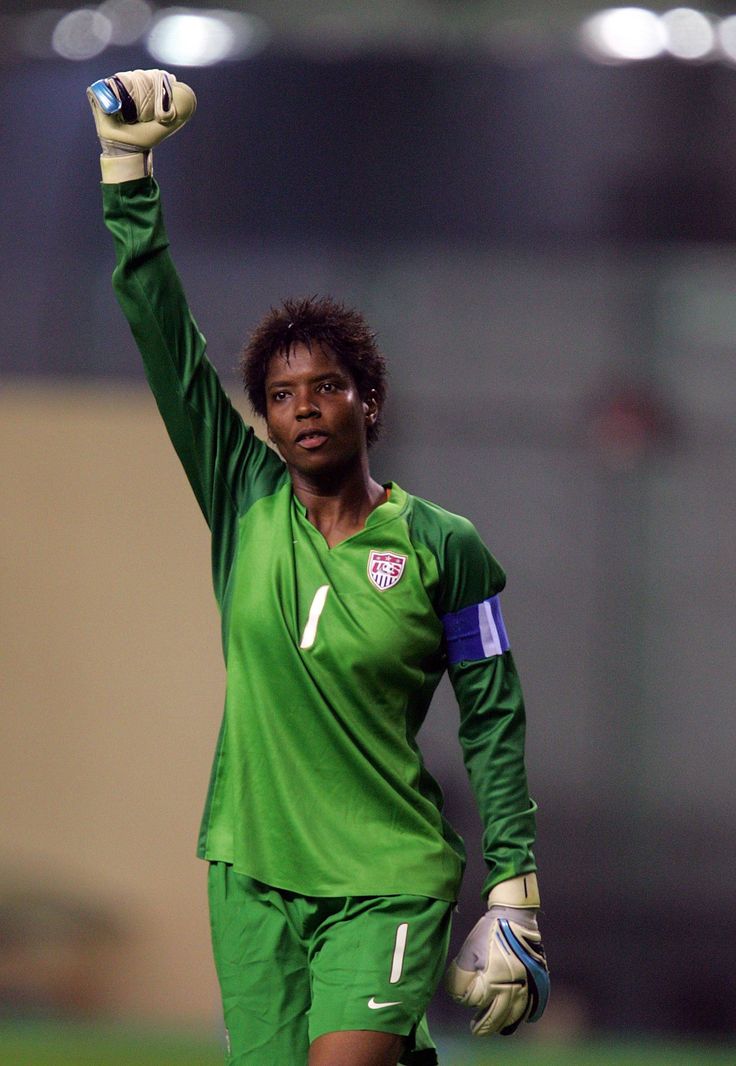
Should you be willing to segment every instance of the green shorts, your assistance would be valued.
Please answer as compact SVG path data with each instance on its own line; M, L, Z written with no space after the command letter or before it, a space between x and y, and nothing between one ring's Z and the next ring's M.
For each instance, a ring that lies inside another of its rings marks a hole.
M214 958L221 990L228 1041L228 1066L306 1066L309 1044L324 1033L348 1030L371 1030L406 1035L408 1044L401 1062L413 1066L431 1066L438 1061L423 1015L444 971L453 903L428 898L409 896L324 898L302 896L270 887L234 871L229 864L213 862L209 870L209 904Z

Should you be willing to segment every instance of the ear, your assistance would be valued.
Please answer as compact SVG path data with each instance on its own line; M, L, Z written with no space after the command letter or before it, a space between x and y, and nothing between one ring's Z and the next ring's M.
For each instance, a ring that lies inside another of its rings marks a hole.
M371 389L367 395L363 400L363 407L366 426L370 426L375 424L379 415L379 409L375 390Z

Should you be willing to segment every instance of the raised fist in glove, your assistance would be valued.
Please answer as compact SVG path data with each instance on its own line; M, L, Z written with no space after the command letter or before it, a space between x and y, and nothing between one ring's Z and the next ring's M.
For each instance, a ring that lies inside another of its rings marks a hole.
M477 1010L470 1027L474 1035L481 1036L497 1033L510 1036L523 1021L535 1022L542 1016L549 996L549 975L536 917L539 901L536 875L527 874L495 886L489 895L487 912L474 927L449 968L446 980L448 992L455 1001Z
M151 149L183 126L196 109L196 97L191 88L166 71L152 69L120 72L94 83L87 91L102 149L101 162L103 182L119 182L150 175L152 168Z

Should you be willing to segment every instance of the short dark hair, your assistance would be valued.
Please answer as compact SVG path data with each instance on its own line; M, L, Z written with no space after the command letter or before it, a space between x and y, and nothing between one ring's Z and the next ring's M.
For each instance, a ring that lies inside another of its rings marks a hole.
M375 335L360 312L348 307L329 296L312 296L285 300L280 307L272 308L256 328L242 351L240 362L245 391L254 411L264 418L267 412L265 381L270 360L276 355L289 353L297 343L309 347L315 342L331 350L344 368L352 375L361 398L366 399L372 394L377 404L379 418L367 429L367 443L372 444L378 437L386 391L386 362L376 344Z

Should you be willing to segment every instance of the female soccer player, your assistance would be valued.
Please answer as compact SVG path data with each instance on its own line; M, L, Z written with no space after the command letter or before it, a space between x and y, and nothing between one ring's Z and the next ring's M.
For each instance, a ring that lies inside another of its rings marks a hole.
M164 71L132 71L95 83L88 92L101 142L105 218L116 246L115 291L136 338L157 403L212 534L213 585L221 613L227 684L225 707L199 839L199 855L208 861L212 936L232 1066L421 1066L438 1062L423 1015L444 969L450 920L464 865L463 843L441 815L441 791L424 767L415 739L439 680L447 668L460 706L460 739L485 828L488 908L449 970L448 987L455 999L478 1010L471 1028L478 1033L508 1032L543 1012L549 983L535 915L539 904L533 855L534 811L524 775L524 707L498 603L505 576L469 522L370 475L369 446L377 434L385 391L385 364L361 315L328 298L286 302L258 326L242 357L246 391L278 452L259 441L231 406L210 363L169 256L156 185L151 175L151 149L193 114L194 93Z

